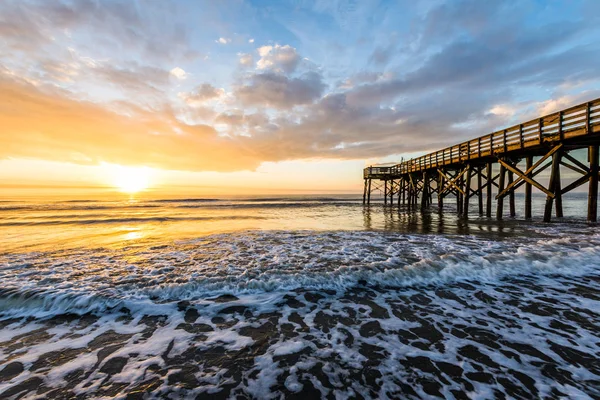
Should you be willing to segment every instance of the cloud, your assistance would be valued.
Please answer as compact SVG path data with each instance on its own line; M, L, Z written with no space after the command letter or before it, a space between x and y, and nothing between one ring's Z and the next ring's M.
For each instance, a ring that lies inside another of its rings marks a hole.
M183 69L179 67L176 67L170 70L170 74L179 80L184 80L187 78L188 74Z
M198 55L189 45L187 31L181 24L165 24L164 21L175 17L176 11L174 7L164 7L160 10L144 7L139 7L133 2L122 0L116 0L108 2L99 2L90 0L51 2L39 0L7 2L0 5L0 43L13 51L50 51L57 48L63 39L69 39L68 35L84 35L88 32L93 32L96 47L103 48L113 53L124 51L140 55L147 59L160 60L174 60L178 58L192 58Z
M399 22L388 16L375 23L364 18L341 32L314 24L292 32L299 47L277 44L261 46L254 53L236 53L225 46L203 63L188 63L185 59L191 53L185 19L173 19L177 9L172 3L152 2L143 7L127 1L96 2L92 0L52 2L34 1L0 3L0 49L5 54L0 65L0 106L0 157L32 157L92 163L107 162L193 170L226 170L253 169L262 162L309 158L363 158L437 149L598 95L599 28L574 6L568 16L562 16L554 5L539 7L532 3L463 1L436 3L406 9L412 20L401 33L389 34ZM386 6L373 15L399 15L398 9ZM322 2L316 7L335 14L337 7ZM93 32L93 46L75 47ZM220 26L203 39L212 43L215 32L231 32ZM233 42L223 36L215 41L223 45ZM329 50L343 47L342 42L352 44L339 52ZM363 15L363 5L351 14ZM254 27L240 26L247 32Z
M252 38L248 40L248 43L254 43L255 39Z
M170 109L146 111L129 106L126 114L118 114L94 103L72 99L64 92L36 87L19 80L11 79L3 75L0 79L0 104L11 104L11 107L0 107L0 140L5 144L0 150L0 158L17 157L94 164L105 162L123 165L145 165L151 167L180 170L209 170L228 171L257 168L261 161L238 142L222 137L210 126L185 124L178 120Z
M278 44L274 46L269 45L260 47L257 50L260 57L256 64L258 69L265 70L272 70L277 72L281 72L289 74L295 71L301 59L300 55L297 53L296 49L288 45L282 46Z
M264 106L282 109L290 108L299 105L309 104L320 98L326 87L320 75L314 72L307 72L298 77L289 77L284 75L271 72L252 74L246 83L236 88L233 94L243 105L250 106Z
M201 105L209 101L217 99L224 95L224 90L213 86L207 83L203 83L196 88L193 92L189 93L180 93L179 95L187 104L192 105Z
M245 67L251 66L254 62L254 58L253 58L252 54L244 53L238 53L239 63L241 65Z

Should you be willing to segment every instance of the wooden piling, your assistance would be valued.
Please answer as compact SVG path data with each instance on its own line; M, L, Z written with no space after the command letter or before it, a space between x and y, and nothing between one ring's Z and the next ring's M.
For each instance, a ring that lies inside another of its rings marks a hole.
M491 219L492 213L492 163L488 161L486 168L486 173L487 177L486 182L486 216Z
M499 186L499 192L502 192L504 189L506 170L506 168L502 165L500 165ZM502 220L503 216L503 210L504 198L500 197L497 201L496 219L498 220Z
M589 179L588 202L588 214L587 219L591 222L597 222L597 209L598 187L599 158L599 145L593 145L589 147L588 151L589 165Z
M527 182L525 184L525 219L532 219L532 187L531 183ZM526 171L532 167L533 163L533 156L526 156Z
M438 207L441 211L443 208L443 200L444 194L442 193L443 189L443 177L441 173L440 174L438 169L438 185L437 183L438 188L437 192L438 202Z
M479 216L483 215L484 211L483 206L483 193L482 180L482 176L483 166L480 166L477 171L477 178L478 196Z
M554 193L556 189L556 178L558 177L560 164L560 151L558 151L553 154L552 159L551 173L548 187L548 191ZM544 222L550 222L551 220L552 209L554 197L549 194L547 194L544 215Z
M514 218L516 214L515 205L515 192L516 191L512 190L509 195L509 209L510 217ZM509 171L508 172L508 183L509 185L513 183L514 176L513 172Z
M387 204L388 190L388 179L384 180L384 204L388 205Z
M555 196L555 209L556 217L558 218L562 218L563 216L562 195L561 190L561 182L560 165L556 169L555 188L554 192Z
M457 196L456 201L457 199L457 212L460 216L462 214L463 198L462 193L458 189L456 196ZM462 189L463 187L463 181L464 183L463 175L460 175L459 179L458 178L457 186ZM458 173L460 174L460 172L456 172Z
M429 197L429 187L427 171L423 171L423 187L421 201L421 210L422 210L426 209Z
M462 213L464 217L464 218L468 218L469 199L471 183L472 175L472 168L467 167L466 177L465 179L463 188L464 188L463 202Z

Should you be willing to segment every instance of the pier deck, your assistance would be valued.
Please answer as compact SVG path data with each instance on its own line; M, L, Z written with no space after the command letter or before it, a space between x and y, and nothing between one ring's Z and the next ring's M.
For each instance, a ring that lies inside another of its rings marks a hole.
M588 182L588 220L597 221L598 164L600 139L600 98L446 148L398 164L382 166L370 166L363 170L364 183L363 202L369 205L372 191L383 189L385 202L393 205L395 195L399 204L415 205L420 202L422 208L431 205L433 193L437 194L438 206L442 209L445 196L452 195L456 197L458 213L468 217L469 200L474 196L479 198L479 214L484 214L484 191L486 204L485 214L491 218L492 188L495 187L496 217L502 220L504 198L508 196L510 200L510 215L515 216L514 191L525 184L525 218L531 218L531 191L533 186L547 195L544 221L550 221L553 203L556 207L556 217L562 217L562 195ZM561 167L580 173L580 177L563 188L560 176ZM582 148L588 148L588 158L586 163L571 156L568 152ZM551 168L549 183L544 185L533 178L547 168Z

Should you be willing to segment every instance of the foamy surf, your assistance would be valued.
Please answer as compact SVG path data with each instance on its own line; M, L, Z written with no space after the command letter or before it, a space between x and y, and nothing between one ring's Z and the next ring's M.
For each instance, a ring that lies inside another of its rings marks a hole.
M596 339L600 326L600 237L593 228L579 227L574 235L571 227L538 228L538 233L524 237L437 235L411 235L379 232L249 231L215 235L158 246L140 244L118 249L81 249L1 255L0 263L0 397L166 397L255 398L304 397L369 398L426 397L465 398L598 397L600 342Z
M600 264L600 236L591 229L578 236L559 234L527 238L520 237L495 240L471 236L445 236L407 235L371 232L242 232L214 235L161 247L145 246L117 249L84 249L57 252L0 255L0 280L4 283L0 295L0 310L11 315L23 315L38 308L50 312L54 307L61 312L98 312L126 305L159 303L207 298L225 293L237 295L296 290L341 290L362 286L376 286L393 289L422 285L453 283L464 279L491 282L506 276L529 274L557 274L574 276L594 272Z

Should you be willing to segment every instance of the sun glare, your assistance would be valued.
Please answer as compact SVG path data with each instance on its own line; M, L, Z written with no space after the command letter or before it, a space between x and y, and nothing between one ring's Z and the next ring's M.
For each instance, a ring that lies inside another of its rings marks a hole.
M148 188L151 182L151 169L144 167L131 167L115 166L113 172L113 183L121 192L128 193L136 193L144 190Z

